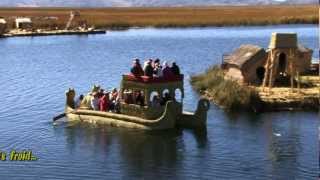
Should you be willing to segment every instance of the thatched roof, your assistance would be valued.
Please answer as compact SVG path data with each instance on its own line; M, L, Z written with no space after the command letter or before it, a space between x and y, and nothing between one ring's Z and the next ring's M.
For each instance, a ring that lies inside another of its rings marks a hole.
M16 18L15 21L17 23L32 23L32 22L31 18Z
M272 34L269 46L270 49L281 48L296 48L298 43L297 42L297 34L295 33L272 33Z
M0 24L6 24L7 23L5 19L4 18L0 18Z
M231 54L225 57L224 60L224 64L234 65L240 68L242 68L247 62L252 61L256 61L263 60L266 55L266 54L265 50L261 47L254 45L246 44L248 45L242 45Z
M306 47L301 44L298 44L298 51L304 53L312 52L312 50Z

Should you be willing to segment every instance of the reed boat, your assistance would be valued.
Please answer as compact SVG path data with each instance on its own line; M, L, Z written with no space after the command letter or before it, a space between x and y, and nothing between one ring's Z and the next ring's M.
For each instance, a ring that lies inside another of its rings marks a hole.
M199 99L197 108L195 112L187 112L183 111L184 88L183 87L183 75L169 79L157 78L152 78L144 76L138 77L131 75L123 75L119 92L120 98L120 113L96 111L81 106L77 109L74 108L75 104L74 100L76 93L74 89L70 88L66 93L66 103L65 112L66 116L69 121L80 121L105 124L118 127L133 128L149 130L158 130L169 129L177 127L194 128L202 128L206 127L207 116L207 112L210 106L208 99ZM143 92L145 105L141 106L141 105L132 104L127 102L128 93L133 91L139 91ZM168 101L162 106L153 107L151 101L152 95L156 94L161 95L165 93L169 93L172 99ZM99 88L95 85L92 90L93 92ZM177 100L176 94L180 94L179 100Z

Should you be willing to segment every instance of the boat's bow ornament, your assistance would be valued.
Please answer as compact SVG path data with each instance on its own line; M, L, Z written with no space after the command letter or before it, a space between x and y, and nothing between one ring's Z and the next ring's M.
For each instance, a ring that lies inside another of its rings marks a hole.
M66 105L72 108L76 107L75 106L74 97L75 99L75 90L73 88L69 88L66 92L65 95L66 93Z
M210 107L210 103L208 99L203 98L199 100L197 108L195 112L193 113L184 111L179 119L178 118L177 125L179 126L189 128L205 128L207 123L207 111L208 111Z

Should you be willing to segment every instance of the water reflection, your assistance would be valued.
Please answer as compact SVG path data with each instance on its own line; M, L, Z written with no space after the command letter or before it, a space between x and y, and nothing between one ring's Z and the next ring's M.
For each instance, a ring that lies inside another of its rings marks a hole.
M183 168L184 157L187 156L185 148L185 141L183 135L185 133L191 134L196 142L196 148L203 149L207 147L207 129L195 130L173 129L169 130L153 131L147 131L119 128L115 128L97 124L91 124L83 122L73 123L64 122L66 123L58 126L65 126L64 131L67 149L71 155L80 150L81 149L86 149L87 153L101 158L105 158L104 161L110 161L110 155L118 157L117 163L121 164L122 171L125 173L124 177L152 177L163 176L164 171L170 170L170 173L166 175L171 178L180 174L176 171ZM54 128L54 131L60 131L59 128ZM86 155L86 159L90 157L90 155Z

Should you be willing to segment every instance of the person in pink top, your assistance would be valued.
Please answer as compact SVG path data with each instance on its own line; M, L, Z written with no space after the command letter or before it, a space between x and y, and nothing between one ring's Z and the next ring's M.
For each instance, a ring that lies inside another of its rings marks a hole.
M99 100L99 110L105 112L109 110L110 102L109 97L109 93L105 93Z

